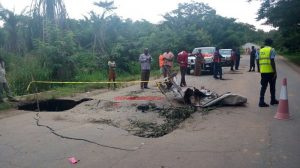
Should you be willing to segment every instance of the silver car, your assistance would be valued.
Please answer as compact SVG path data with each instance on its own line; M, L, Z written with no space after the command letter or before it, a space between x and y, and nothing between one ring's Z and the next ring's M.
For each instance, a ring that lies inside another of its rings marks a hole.
M220 49L219 51L220 55L224 58L221 59L221 62L222 66L228 67L231 66L232 61L231 58L232 49Z

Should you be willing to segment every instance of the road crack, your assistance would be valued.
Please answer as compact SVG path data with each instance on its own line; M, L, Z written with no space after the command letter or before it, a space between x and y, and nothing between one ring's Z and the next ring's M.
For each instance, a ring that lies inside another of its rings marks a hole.
M126 151L137 151L134 149L129 149L123 148L112 146L102 144L89 140L81 138L77 138L65 136L58 133L52 128L50 126L46 125L40 124L40 118L39 113L37 113L35 118L34 118L36 121L36 125L39 127L44 127L50 130L50 132L56 136L61 138L64 139L79 141L83 141L88 143L95 144L95 145L103 147L108 148L119 150Z

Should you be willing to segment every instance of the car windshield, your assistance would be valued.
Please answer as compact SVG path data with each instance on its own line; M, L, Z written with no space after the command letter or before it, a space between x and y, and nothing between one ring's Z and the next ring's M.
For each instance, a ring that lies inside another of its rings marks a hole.
M213 54L215 52L214 48L202 48L201 51L202 54Z
M198 54L199 52L199 48L195 48L192 52L192 54Z
M231 50L220 50L220 54L223 55L231 55Z

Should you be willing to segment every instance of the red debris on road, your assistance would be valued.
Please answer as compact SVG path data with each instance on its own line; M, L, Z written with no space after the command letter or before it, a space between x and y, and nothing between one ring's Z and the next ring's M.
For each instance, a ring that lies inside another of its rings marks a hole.
M131 100L144 101L148 101L163 100L164 98L165 97L151 96L140 96L142 97L138 96L117 96L119 97L115 97L114 100L118 101L127 100Z

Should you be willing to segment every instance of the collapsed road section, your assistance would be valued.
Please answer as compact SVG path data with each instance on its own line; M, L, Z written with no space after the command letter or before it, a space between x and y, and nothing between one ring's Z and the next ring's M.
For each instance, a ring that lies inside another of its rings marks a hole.
M75 107L77 105L83 102L92 100L94 100L89 98L86 98L79 100L80 101L61 99L54 99L41 101L37 101L29 103L21 104L18 106L18 110L32 111L36 111L55 112L59 112L71 109Z
M137 136L147 138L156 138L161 137L170 133L179 127L181 123L192 116L196 112L203 114L208 114L208 111L222 106L235 105L243 105L247 102L247 98L230 93L226 93L220 95L213 91L202 87L198 89L194 87L188 87L182 88L177 85L176 80L176 75L171 76L173 77L163 79L157 82L156 84L159 89L155 88L146 90L138 90L134 87L130 87L119 91L93 97L95 99L83 99L79 101L61 100L52 100L20 106L18 109L35 111L39 109L42 111L61 111L66 110L62 113L53 113L53 120L57 121L86 122L94 124L100 124L107 127L114 127L126 130L127 133ZM77 104L84 102L83 104L71 110L67 109L74 108ZM48 116L52 114L47 113Z

